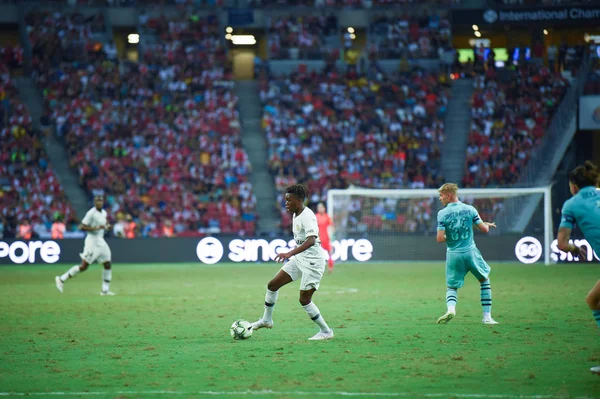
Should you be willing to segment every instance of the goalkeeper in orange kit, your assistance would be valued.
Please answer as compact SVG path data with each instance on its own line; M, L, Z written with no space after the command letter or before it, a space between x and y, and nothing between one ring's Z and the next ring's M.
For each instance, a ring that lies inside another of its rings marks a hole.
M332 256L332 249L330 237L333 233L333 225L331 219L327 213L326 214L326 209L323 203L319 203L317 206L317 212L316 217L319 230L319 234L322 248L327 251L328 255L328 268L329 272L332 272L334 267L334 262Z

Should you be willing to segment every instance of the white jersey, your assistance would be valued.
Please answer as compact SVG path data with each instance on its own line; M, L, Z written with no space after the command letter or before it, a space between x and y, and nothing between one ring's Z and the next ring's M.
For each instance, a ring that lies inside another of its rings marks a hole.
M298 215L294 214L293 217L293 233L296 244L298 246L302 245L308 237L313 236L315 237L315 244L304 251L294 256L299 258L310 259L324 259L324 253L321 247L319 236L319 230L316 217L313 211L306 206L303 211Z
M81 223L86 226L93 227L105 226L107 223L107 212L103 209L99 211L93 206L86 214ZM85 240L86 245L90 244L105 243L104 238L105 230L103 229L92 231L88 231Z

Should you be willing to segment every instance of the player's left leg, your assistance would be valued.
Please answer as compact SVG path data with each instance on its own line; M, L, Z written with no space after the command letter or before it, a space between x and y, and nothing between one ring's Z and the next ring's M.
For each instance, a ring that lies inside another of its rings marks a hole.
M458 298L457 290L464 285L464 278L467 272L464 266L463 254L459 253L447 253L446 268L446 284L447 288L446 295L447 312L437 319L437 324L445 324L452 320L456 314L456 306Z
M483 317L482 322L485 324L499 324L491 317L492 301L492 291L489 276L491 269L490 267L484 259L478 249L475 249L471 254L471 265L470 270L481 284L480 296L483 313Z
M308 339L311 340L325 340L333 338L334 336L333 330L328 326L325 320L321 314L319 309L316 304L312 302L312 296L317 289L313 288L308 290L300 290L300 296L299 300L301 305L313 322L319 326L320 330L317 334Z
M312 300L314 292L318 290L325 267L324 261L321 268L316 264L310 263L301 267L302 277L300 287L300 292L299 301L301 305L313 322L319 326L320 330L317 334L308 339L311 340L325 340L333 338L334 336L333 330L328 326L319 309Z
M102 287L100 295L105 296L114 296L115 294L114 292L110 291L110 284L112 279L112 275L111 262L109 261L103 264L104 268L102 272Z
M600 281L599 279L595 285L588 294L586 298L586 301L589 307L592 311L594 318L599 328L600 326ZM600 374L600 366L595 366L590 369L591 373Z
M107 244L103 244L99 249L99 253L98 262L103 264L104 268L102 272L102 286L100 296L112 296L116 294L110 291L110 284L112 280L111 257L111 251Z

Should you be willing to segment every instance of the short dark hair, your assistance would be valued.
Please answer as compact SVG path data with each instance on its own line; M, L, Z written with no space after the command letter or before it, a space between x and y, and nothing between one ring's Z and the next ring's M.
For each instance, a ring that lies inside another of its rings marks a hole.
M594 163L590 161L586 161L584 164L577 167L570 172L568 178L570 182L578 186L580 189L587 186L595 186L599 183L599 178L598 167Z
M294 195L298 198L303 201L307 198L308 198L310 193L309 192L308 188L304 185L300 184L295 184L286 188L286 189L285 193Z

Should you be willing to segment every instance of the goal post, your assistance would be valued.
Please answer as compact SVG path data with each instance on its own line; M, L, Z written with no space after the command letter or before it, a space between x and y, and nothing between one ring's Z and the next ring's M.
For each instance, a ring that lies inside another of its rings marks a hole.
M428 246L437 229L436 217L441 205L438 200L439 194L437 189L375 189L351 187L347 189L330 189L327 194L327 211L333 221L336 239L355 237L377 239L390 252L401 243L398 239L407 236L413 237L410 242L419 242L416 237L422 236ZM489 232L492 237L523 235L537 235L542 243L543 260L546 265L551 264L551 245L553 238L553 215L551 197L551 186L527 188L505 188L459 189L458 196L460 200L476 207L484 221L494 221L499 226ZM411 260L399 256L399 260Z

